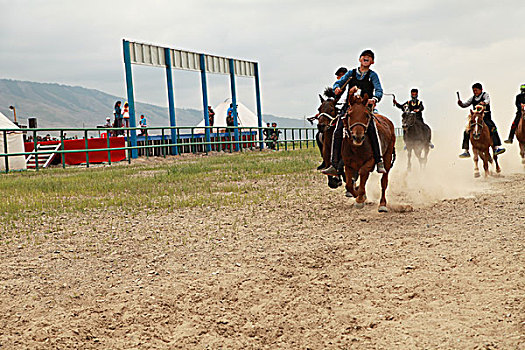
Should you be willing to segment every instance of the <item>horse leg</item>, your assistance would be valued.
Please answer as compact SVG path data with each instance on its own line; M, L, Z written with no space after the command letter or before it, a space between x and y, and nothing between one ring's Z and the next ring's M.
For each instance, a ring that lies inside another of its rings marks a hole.
M349 174L353 174L355 171L351 168L347 166L345 166L345 173L347 177L346 180L346 186L345 184L346 191L345 196L348 197L357 197L357 194L355 186L355 181L354 177L349 175Z
M521 162L525 167L525 143L519 142L520 150L520 155L522 159Z
M364 164L359 171L359 175L360 181L356 199L354 206L359 209L364 208L364 203L366 199L366 183L368 179L370 172L373 168L375 163L373 159Z
M421 168L425 169L426 167L428 156L430 148L428 145L424 148L423 164L422 162L423 167Z
M495 154L494 153L493 158L495 163L496 169L496 173L501 173L501 169L499 165L498 158L499 157Z
M488 147L485 151L480 153L480 155L483 161L483 166L485 173L485 177L488 177L489 175L488 158L489 151Z
M476 178L480 177L480 174L478 164L479 157L478 156L478 150L474 148L473 149L473 159L475 167L474 168L474 177Z
M422 161L423 163L421 152L422 154L422 150L421 148L417 148L415 151L415 154L418 160L420 167L420 171L423 167Z
M407 159L407 171L411 171L411 162L412 148L407 147L408 156Z
M385 164L389 165L386 167L387 173L383 174L381 180L381 185L382 193L378 210L380 212L388 212L386 197L386 190L388 186L388 180L389 172L392 166L392 160L394 149L394 143L392 143L390 147L386 153L384 157Z

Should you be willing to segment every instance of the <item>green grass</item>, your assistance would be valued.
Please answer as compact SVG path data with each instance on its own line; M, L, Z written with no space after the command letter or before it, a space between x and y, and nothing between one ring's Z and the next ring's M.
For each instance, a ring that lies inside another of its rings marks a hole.
M318 163L320 159L317 149L311 147L304 150L271 152L249 152L225 155L171 159L157 165L117 165L109 167L90 168L48 169L38 172L13 173L0 175L0 191L3 199L0 203L0 221L4 222L24 218L36 218L44 213L49 216L100 208L117 209L121 212L132 212L150 208L174 208L208 206L214 207L242 205L248 203L255 203L279 197L278 190L270 186L282 176L306 177Z

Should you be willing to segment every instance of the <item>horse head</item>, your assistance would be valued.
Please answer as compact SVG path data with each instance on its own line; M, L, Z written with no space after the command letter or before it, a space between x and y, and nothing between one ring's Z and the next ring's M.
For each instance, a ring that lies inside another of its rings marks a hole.
M349 107L347 111L347 117L344 122L345 123L345 127L349 134L354 146L361 146L365 140L365 136L372 114L367 106L368 102L368 96L366 93L363 97L354 95L349 97Z
M472 135L474 140L479 140L482 134L484 125L485 125L483 121L484 110L483 106L478 105L475 110L470 110L469 119L469 124Z
M416 120L416 113L414 112L409 111L408 106L405 106L402 116L402 127L404 131L406 131L415 124Z
M318 129L321 133L327 131L336 117L337 113L337 103L336 96L332 89L333 88L326 88L323 95L327 97L325 100L322 95L319 95L322 104L318 108L318 113L314 117L308 118L309 121L318 120Z

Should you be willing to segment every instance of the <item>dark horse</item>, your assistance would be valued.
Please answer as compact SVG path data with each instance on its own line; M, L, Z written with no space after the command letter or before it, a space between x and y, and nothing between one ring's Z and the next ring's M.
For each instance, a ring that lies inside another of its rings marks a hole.
M328 98L325 99L320 95L321 104L318 109L318 113L314 116L307 119L312 123L314 119L318 121L317 126L318 130L316 137L317 144L320 150L323 160L322 164L318 167L318 170L324 169L331 164L330 155L331 154L330 149L332 142L333 133L335 128L335 119L338 112L337 105L339 99L335 94L331 88L325 88L324 95ZM341 176L334 177L332 176L328 176L328 186L333 189L337 188L342 185L342 181Z
M411 157L413 151L418 160L419 160L420 168L424 168L426 164L431 142L431 128L421 120L417 118L416 113L409 111L408 106L406 106L403 112L402 117L403 139L408 153L407 170L411 171Z
M363 98L359 96L350 96L349 101L350 105L347 111L347 118L344 119L344 137L342 147L342 155L345 166L345 174L357 174L360 182L358 187L354 186L356 181L347 181L346 185L347 193L356 198L355 205L356 208L363 208L366 197L366 185L370 172L373 171L375 165L372 148L368 137L366 131L373 118L375 118L377 131L383 155L386 173L382 175L381 183L382 193L378 210L381 212L387 212L385 192L388 185L388 175L393 163L395 151L395 133L393 124L387 117L377 114L375 115L367 108L368 96L366 93Z
M521 104L521 117L516 130L516 137L519 143L520 149L520 155L522 159L521 161L525 166L525 104Z
M469 116L469 121L470 139L474 156L475 171L474 176L479 178L480 174L478 164L479 156L483 161L483 166L486 178L489 174L488 163L492 163L492 158L489 152L489 149L494 147L491 135L489 129L483 120L484 110L483 105L478 105L475 110L471 110ZM497 173L501 172L498 162L498 156L493 152L493 156Z

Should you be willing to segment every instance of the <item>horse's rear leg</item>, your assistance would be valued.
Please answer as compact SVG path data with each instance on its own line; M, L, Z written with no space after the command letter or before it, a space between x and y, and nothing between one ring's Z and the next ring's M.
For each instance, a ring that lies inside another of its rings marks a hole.
M493 157L495 163L496 169L496 173L501 173L501 169L499 165L498 158L498 156L494 154Z

